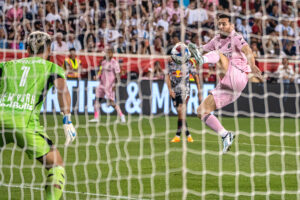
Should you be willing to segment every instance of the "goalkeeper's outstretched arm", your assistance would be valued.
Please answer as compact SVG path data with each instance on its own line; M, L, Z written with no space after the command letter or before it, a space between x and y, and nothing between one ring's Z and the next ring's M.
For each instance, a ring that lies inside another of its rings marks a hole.
M54 85L57 90L58 95L58 99L60 107L62 113L67 114L71 113L70 112L70 108L71 100L70 94L68 90L67 84L65 79L61 78L58 78L54 80Z
M72 123L70 111L71 101L70 94L68 90L67 84L65 79L61 78L57 78L54 82L54 86L56 87L58 94L58 99L61 111L63 114L63 126L65 134L66 139L65 143L66 147L68 145L73 141L74 141L77 134L75 129Z

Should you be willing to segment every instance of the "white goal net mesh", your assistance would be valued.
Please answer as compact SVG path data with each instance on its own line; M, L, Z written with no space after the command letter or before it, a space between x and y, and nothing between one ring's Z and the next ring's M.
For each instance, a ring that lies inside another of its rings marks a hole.
M65 163L66 181L62 199L237 199L300 199L300 132L299 128L300 40L300 2L296 0L234 0L151 0L89 0L0 0L0 56L2 62L27 57L26 37L32 32L37 30L47 32L53 39L51 46L52 53L50 60L66 69L67 82L71 97L72 120L79 136L69 147L64 146L65 139L56 89L50 89L41 112L40 121L49 137L60 152ZM241 33L249 44L256 58L256 64L262 71L265 79L263 83L249 83L238 100L234 103L214 112L225 128L232 131L237 135L230 152L222 155L222 139L197 118L196 111L200 103L197 94L201 92L204 99L215 86L218 80L215 66L205 64L200 71L201 91L197 91L196 84L192 81L186 117L189 130L194 139L194 143L188 143L183 131L180 143L169 143L177 131L177 112L172 103L164 77L171 49L177 42L194 43L199 46L208 42L218 32L216 16L221 13L230 15L237 31ZM47 170L36 159L29 159L25 150L13 143L5 145L0 143L0 199L46 199L44 186L47 178ZM112 106L106 101L101 102L99 122L89 122L93 119L96 88L99 84L98 79L107 46L113 47L114 57L120 65L120 79L115 91L117 103L124 114L126 121L125 124ZM3 133L8 130L1 128L0 136L4 138ZM76 59L70 60L72 51Z

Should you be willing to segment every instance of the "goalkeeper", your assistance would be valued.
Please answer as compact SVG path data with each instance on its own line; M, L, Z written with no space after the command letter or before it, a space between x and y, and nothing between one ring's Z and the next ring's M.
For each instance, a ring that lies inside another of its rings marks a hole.
M180 142L180 138L182 130L184 124L186 128L185 132L187 137L187 142L193 142L193 139L189 132L187 127L187 123L185 118L186 108L187 103L189 99L190 91L190 75L192 75L196 81L198 92L199 101L201 101L200 84L199 79L199 75L195 72L197 72L196 67L196 61L190 59L190 53L187 46L183 43L179 42L172 48L171 54L172 62L169 63L168 68L168 73L166 76L166 81L173 104L177 111L178 115L177 129L176 136L170 142L175 143Z
M59 152L55 147L45 132L39 122L40 110L48 90L54 85L57 89L59 105L64 115L63 119L63 123L66 139L66 146L76 138L76 132L71 122L70 107L70 97L65 78L65 73L63 69L57 65L47 60L50 54L51 39L49 35L43 32L32 32L27 39L27 50L30 56L27 58L0 63L0 120L1 124L0 141L0 149L5 145L9 143L14 143L25 150L29 158L34 158L41 162L48 171L46 187L46 200L60 199L64 188L65 180L65 172L63 160Z

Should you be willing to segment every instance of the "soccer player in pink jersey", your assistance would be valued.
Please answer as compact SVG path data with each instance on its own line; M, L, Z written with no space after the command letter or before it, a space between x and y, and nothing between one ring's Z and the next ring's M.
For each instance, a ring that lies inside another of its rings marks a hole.
M106 54L105 59L101 62L101 66L100 68L101 72L98 78L100 78L100 83L98 87L96 89L96 98L94 106L95 111L94 114L94 118L89 121L92 122L98 122L99 120L100 107L100 103L105 97L108 101L109 105L113 106L115 108L117 112L120 117L122 123L125 123L126 121L125 117L120 108L120 106L116 104L115 99L115 86L118 81L119 83L120 77L120 68L119 64L117 60L113 58L113 48L109 46L106 50Z
M208 52L208 53L202 56L202 55L195 45L191 43L188 46L192 54L200 65L204 63L215 63L220 72L219 76L220 80L215 89L211 91L209 95L204 100L200 105L197 110L198 117L208 126L222 137L223 145L223 153L229 151L235 137L234 133L226 130L215 116L211 112L217 109L219 109L237 100L246 86L248 81L248 74L250 73L262 82L262 76L260 71L255 64L255 60L252 51L247 43L242 36L234 30L234 26L231 22L231 17L224 14L218 15L218 28L220 32L209 42L203 46L203 51Z

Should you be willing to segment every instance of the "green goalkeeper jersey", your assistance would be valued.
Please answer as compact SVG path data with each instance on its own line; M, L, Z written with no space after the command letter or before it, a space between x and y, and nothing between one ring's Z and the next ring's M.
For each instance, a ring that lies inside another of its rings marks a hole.
M53 81L59 77L65 79L65 73L63 69L57 65L51 62L38 57L29 57L27 58L0 63L0 123L6 128L27 128L36 129L40 127L39 118L41 108L48 90L53 86Z

